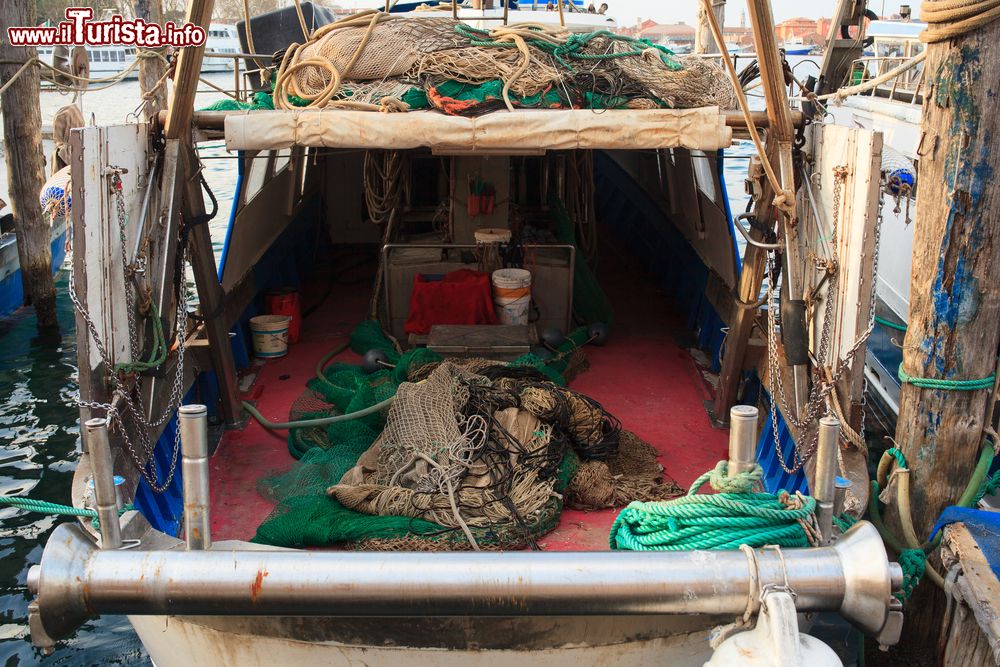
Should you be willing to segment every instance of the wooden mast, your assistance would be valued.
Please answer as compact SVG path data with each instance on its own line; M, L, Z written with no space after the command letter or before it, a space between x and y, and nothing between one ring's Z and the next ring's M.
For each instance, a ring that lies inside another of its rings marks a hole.
M41 128L39 68L31 65L21 66L36 56L35 48L11 46L5 33L0 39L0 86L16 78L2 95L4 146L22 282L27 299L34 305L39 329L57 329L54 279L52 274L51 228L40 206L39 195L45 180ZM27 0L4 0L0 5L0 26L34 26L34 3Z
M995 74L1000 62L1000 22L995 21L954 39L928 44L921 141L917 151L921 161L913 253L908 327L903 348L903 370L911 377L964 380L988 378L995 371L1000 333L1000 192L996 179L1000 171L1000 152L995 149L995 138L1000 135L1000 117L995 98ZM918 539L925 539L941 511L958 500L970 478L992 416L991 388L970 391L927 389L903 383L895 441L911 467L911 506ZM944 607L944 596L925 580L907 606L903 641L925 644L938 635ZM901 534L893 503L888 517L897 534Z
M760 159L778 160L776 171L785 190L794 190L792 151L794 128L785 88L783 68L774 35L774 23L769 0L748 0L748 8L767 106L768 132L768 154ZM731 324L720 376L720 383L713 410L715 419L723 423L727 421L729 409L735 402L746 351L757 309L738 308ZM765 268L766 253L760 249L748 244L745 255L744 268L737 290L741 301L751 303L758 299ZM788 263L800 275L791 277L793 298L802 298L801 275L798 249L797 220L792 216L785 221ZM759 199L754 213L757 219L769 227L773 224L774 212L771 202L774 194L765 178L765 191ZM808 391L806 382L807 368L796 367L796 401L801 406ZM759 229L750 229L751 237L758 241L764 240Z
M191 128L194 101L204 53L203 46L182 49L178 58L173 93L165 122L164 133L166 140L180 142L179 178L177 182L182 186L182 214L186 224L195 223L190 229L191 257L199 299L204 317L212 365L217 377L221 397L223 421L227 424L237 424L242 413L237 386L236 371L225 313L223 291L220 284L208 226L202 222L206 210L197 157L191 140ZM215 0L190 0L185 20L205 28L207 35Z

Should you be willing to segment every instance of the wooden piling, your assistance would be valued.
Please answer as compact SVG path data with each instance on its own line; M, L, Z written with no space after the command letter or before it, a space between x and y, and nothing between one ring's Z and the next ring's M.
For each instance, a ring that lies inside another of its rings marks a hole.
M1000 340L1000 191L996 180L1000 172L1000 155L994 140L1000 133L1000 113L995 102L996 70L1000 62L1000 22L993 22L952 40L929 44L925 70L927 78L919 153L920 167L910 292L909 322L903 349L903 369L908 376L952 381L988 378L995 371ZM972 475L990 415L990 388L980 390L930 389L903 383L896 439L911 468L911 505L918 539L926 539L941 510L957 501ZM940 629L945 597L925 579L907 606L903 643L930 647ZM894 503L887 512L890 525L901 535ZM934 556L928 565L939 564Z
M27 301L35 306L38 328L45 329L57 328L54 282L51 267L51 228L41 209L39 195L45 180L45 162L42 149L39 72L37 66L29 66L22 71L22 64L36 57L35 49L30 47L15 47L9 44L5 33L0 40L0 86L17 76L0 100L3 115L4 147L22 280ZM34 2L27 0L4 0L0 5L0 26L34 26Z
M707 13L707 9L699 2L698 11L698 21L695 36L695 41L693 52L697 54L711 54L720 52L713 37L709 23ZM711 8L720 27L724 27L726 0L711 0Z
M161 59L153 57L142 57L139 50L136 55L140 57L139 68L139 82L144 102L144 117L147 122L155 122L158 112L167 108L167 90L166 81L161 81L166 69L166 65ZM135 15L149 23L163 24L162 0L136 0L135 7Z

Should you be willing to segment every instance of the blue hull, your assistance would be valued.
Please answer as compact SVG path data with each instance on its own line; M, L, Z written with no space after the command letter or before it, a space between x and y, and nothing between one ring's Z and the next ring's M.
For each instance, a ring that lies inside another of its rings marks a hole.
M8 266L3 267L3 277L0 281L0 317L9 316L24 305L24 291L22 281L22 273L17 262L16 248L13 257L13 266L11 271ZM63 223L61 232L53 237L51 243L52 262L53 274L57 272L62 266L66 256L66 227ZM14 242L12 238L8 243L12 246Z

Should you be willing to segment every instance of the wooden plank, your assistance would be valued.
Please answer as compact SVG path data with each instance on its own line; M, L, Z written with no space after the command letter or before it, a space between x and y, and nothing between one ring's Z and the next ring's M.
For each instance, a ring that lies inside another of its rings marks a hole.
M205 48L204 43L200 46L179 49L173 92L163 130L167 139L180 138L189 135L193 111L194 99L197 89ZM203 28L207 36L214 6L214 0L189 0L185 21L195 24Z
M199 224L206 212L201 182L198 176L197 157L191 146L184 146L181 152L181 173L185 175L183 198L183 207L185 224L195 223L189 232L189 252L210 346L213 369L216 373L220 393L223 421L229 425L236 425L241 419L242 409L237 384L238 379L225 314L225 296L219 281L208 225L203 222Z
M955 599L950 628L945 628L942 661L946 665L1000 665L1000 585L979 545L962 523L947 526L942 549L942 559L947 567L960 567L960 573L955 583L952 595Z

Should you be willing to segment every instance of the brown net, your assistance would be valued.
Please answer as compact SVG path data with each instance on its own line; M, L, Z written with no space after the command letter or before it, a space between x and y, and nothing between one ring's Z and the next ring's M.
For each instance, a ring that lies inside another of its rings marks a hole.
M683 495L684 491L663 471L663 467L657 462L657 452L652 446L628 431L622 431L617 455L605 461L582 461L566 492L566 505L577 509L592 510L620 507L634 501L644 502L665 500Z
M416 108L437 108L449 113L480 114L498 108L689 108L706 106L735 107L735 96L729 80L720 68L701 58L680 58L661 46L604 31L583 34L532 24L508 25L487 32L447 18L405 18L369 10L318 29L305 45L288 47L275 83L275 108L289 108L290 103L321 107L330 106L400 111ZM356 86L357 81L377 84L372 89Z

